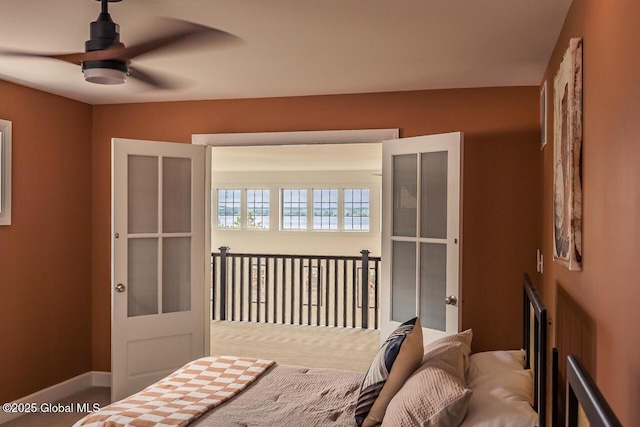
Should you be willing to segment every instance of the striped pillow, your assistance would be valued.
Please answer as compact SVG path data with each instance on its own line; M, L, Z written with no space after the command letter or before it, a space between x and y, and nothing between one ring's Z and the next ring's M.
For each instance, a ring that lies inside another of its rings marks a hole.
M362 383L355 413L356 426L374 426L381 422L388 404L407 379L420 365L423 356L422 337L422 329L418 318L414 318L402 324L389 336L376 355Z

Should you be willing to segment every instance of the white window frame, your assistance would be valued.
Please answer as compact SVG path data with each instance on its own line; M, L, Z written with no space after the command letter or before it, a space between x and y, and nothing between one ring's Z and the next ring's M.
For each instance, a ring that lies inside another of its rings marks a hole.
M279 216L279 231L288 232L307 232L312 230L309 228L310 214L310 200L312 200L312 193L310 196L309 188L303 187L287 186L279 188L278 218ZM284 228L284 210L283 206L284 202L284 190L306 190L306 224L305 228Z
M272 209L271 202L271 189L261 186L251 186L243 189L244 194L242 199L244 204L242 214L242 218L241 220L244 225L244 230L259 231L269 231L272 225L271 222L271 213ZM268 191L268 196L267 200L269 212L269 223L268 227L250 227L248 223L249 217L249 207L248 192L251 191Z
M279 188L279 194L278 213L280 226L278 231L289 232L332 233L372 233L371 220L371 199L369 202L369 228L365 229L346 229L344 225L345 204L344 193L346 189L355 190L368 190L371 196L372 189L365 186L329 186L325 187L321 186L314 186L302 187L288 186ZM307 190L307 199L306 203L307 209L306 222L307 224L305 228L284 228L283 205L284 201L283 190ZM338 211L337 222L337 228L314 228L315 190L335 190L338 192L337 207Z
M12 122L0 119L0 225L11 225L11 157L12 129Z
M314 186L311 190L311 209L310 216L311 220L310 229L311 231L338 232L342 231L342 225L340 221L343 209L343 205L340 196L344 189L337 187L324 187ZM315 190L321 191L325 190L330 191L335 190L337 194L337 198L336 202L337 206L336 225L336 228L315 228L315 206L316 202L315 197Z
M341 224L341 231L346 232L351 232L362 233L371 232L372 227L371 222L371 197L372 189L368 187L361 186L357 187L352 186L350 187L345 187L341 188L341 192L339 195L339 201L340 215L339 224ZM345 195L345 190L366 190L369 192L369 196L368 207L369 213L368 217L369 221L369 225L367 229L361 229L363 228L355 229L346 229L344 224L346 208Z
M268 191L271 195L271 190L263 186L250 186L246 187L226 186L221 186L219 187L212 188L212 206L214 214L212 220L212 228L219 230L266 231L271 230L272 225L270 220L269 223L269 227L263 227L261 228L248 226L248 191L250 190L259 191L257 190ZM232 191L240 191L240 225L237 227L221 227L219 224L219 219L220 217L218 213L219 203L219 190ZM271 200L268 200L270 213L272 209Z
M244 192L242 188L232 187L217 187L213 190L215 202L214 201L215 213L215 222L216 223L212 224L213 228L220 230L242 230L245 222L245 216L243 210L245 205L245 201ZM219 208L219 190L232 191L240 191L240 227L221 227L219 223L219 216L218 212Z

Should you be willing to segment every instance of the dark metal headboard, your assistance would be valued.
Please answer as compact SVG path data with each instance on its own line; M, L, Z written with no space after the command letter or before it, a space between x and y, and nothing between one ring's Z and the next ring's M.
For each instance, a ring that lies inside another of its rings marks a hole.
M596 384L588 372L575 355L568 355L567 360L566 420L565 427L581 427L585 426L598 427L622 427L622 425L613 412L599 390Z
M525 368L534 370L534 409L539 413L539 427L546 427L546 383L547 361L547 310L543 303L542 299L535 288L529 276L525 272L523 283L523 347L526 355Z

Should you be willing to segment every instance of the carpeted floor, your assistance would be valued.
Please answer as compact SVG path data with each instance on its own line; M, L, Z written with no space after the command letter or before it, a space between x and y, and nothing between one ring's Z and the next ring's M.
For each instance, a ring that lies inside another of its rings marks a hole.
M239 322L211 321L211 355L232 355L276 360L277 364L340 369L366 372L379 347L379 331L360 329L270 324Z
M358 329L306 326L264 324L240 322L211 321L211 355L232 355L275 360L278 364L341 369L366 372L379 347L379 331ZM83 412L65 413L31 414L22 416L2 425L4 427L68 427L84 416ZM63 399L60 403L65 405L81 403L98 404L101 408L110 403L110 388L94 387Z

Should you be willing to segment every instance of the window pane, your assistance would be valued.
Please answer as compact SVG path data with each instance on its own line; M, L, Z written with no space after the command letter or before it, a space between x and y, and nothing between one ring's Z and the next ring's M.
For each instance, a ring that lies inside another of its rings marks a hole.
M392 234L395 236L416 237L417 215L417 155L415 154L393 156L393 229Z
M446 244L428 243L421 243L420 256L421 260L420 283L420 315L422 326L428 328L444 331L446 330L446 306L444 302L446 295L446 251L447 249Z
M370 215L369 210L370 206L369 197L369 189L344 189L344 230L369 230L369 223Z
M421 170L421 237L434 238L447 238L447 180L448 152L444 152L422 153L421 158L422 165Z
M219 189L218 192L218 228L240 228L241 224L241 190Z
M396 241L392 241L392 279L392 321L404 322L416 316L416 244L412 242Z
M128 260L127 305L128 317L131 317L154 314L158 314L158 238L133 238L128 240Z
M313 189L313 229L319 229L338 230L338 189Z
M307 229L307 189L283 189L282 192L282 229Z
M247 190L247 228L269 229L269 216L270 212L269 203L269 190Z
M149 156L129 155L128 161L128 233L154 233L158 232L158 216L159 196L158 191L159 185L158 172L159 174L158 158Z
M189 311L191 307L191 237L173 237L163 239L162 298L162 309L163 313L183 311Z
M163 232L167 233L180 232L191 232L191 159L185 158L174 158L164 157L163 162Z

